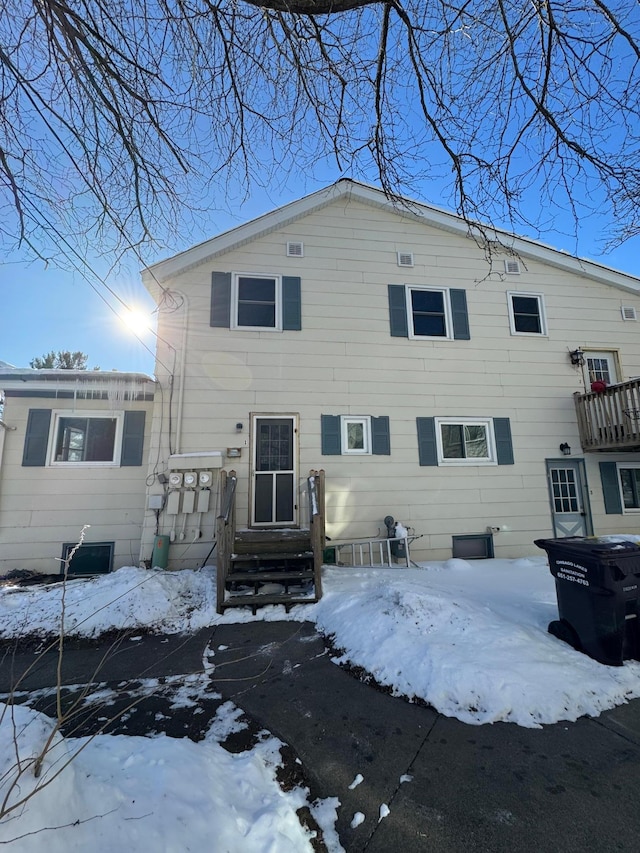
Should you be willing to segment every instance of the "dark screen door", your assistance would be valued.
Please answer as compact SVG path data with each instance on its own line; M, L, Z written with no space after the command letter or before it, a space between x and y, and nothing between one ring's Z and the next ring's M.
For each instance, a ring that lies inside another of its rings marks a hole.
M254 420L253 490L252 525L292 525L296 523L296 515L295 484L296 480L295 461L295 417L256 416Z

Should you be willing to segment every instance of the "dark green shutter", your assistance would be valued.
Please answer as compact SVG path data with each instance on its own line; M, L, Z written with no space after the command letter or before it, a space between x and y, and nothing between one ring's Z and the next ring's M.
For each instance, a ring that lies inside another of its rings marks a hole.
M418 441L419 463L420 466L437 466L438 462L435 425L435 419L432 417L416 417Z
M51 418L51 409L29 409L23 453L22 465L28 467L45 466Z
M404 285L390 285L388 287L389 310L390 322L390 332L391 336L395 336L408 337L408 330L406 304L406 290Z
M142 465L143 457L144 433L145 425L145 411L126 411L124 415L124 420L121 459L121 466L138 466Z
M459 289L453 289L449 290L452 315L453 331L454 339L461 340L470 340L470 335L466 295L466 291Z
M390 455L390 437L389 416L381 416L379 417L371 417L372 454L377 455Z
M288 276L283 276L282 281L283 329L288 330L301 330L301 281L300 277Z
M341 455L341 416L321 415L321 455Z
M210 326L215 327L230 327L231 298L231 273L214 272L212 274L210 317Z
M514 457L510 423L509 418L494 418L493 422L496 447L497 461L499 465L510 465L514 464Z
M623 514L623 509L619 485L617 464L614 462L600 462L599 465L606 514Z

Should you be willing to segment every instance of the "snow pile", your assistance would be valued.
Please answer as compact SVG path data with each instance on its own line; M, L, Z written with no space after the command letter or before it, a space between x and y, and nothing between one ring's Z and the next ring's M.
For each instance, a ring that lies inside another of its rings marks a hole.
M253 617L248 609L230 609L222 616L215 613L215 570L171 572L126 568L90 581L80 581L68 585L66 604L66 632L91 637L107 630L129 628L184 633L208 625L255 620L312 620L340 652L335 662L361 667L397 695L425 701L444 714L472 724L506 721L529 727L592 715L640 696L640 662L626 661L623 667L604 667L547 633L548 623L557 618L556 588L543 554L528 559L467 562L459 559L424 564L418 568L359 569L324 567L324 598L317 604L294 607L287 616L283 607L264 607ZM43 633L55 634L58 629L61 586L21 590L4 587L0 592L0 624L4 637ZM606 537L617 542L633 537Z
M69 635L94 637L108 630L159 628L168 633L196 630L206 625L211 611L215 612L215 583L210 572L175 573L126 567L110 574L89 579L72 580L67 583L64 601L65 632ZM64 586L60 584L23 588L3 586L0 602L1 621L0 636L7 638L33 633L40 635L56 635L59 630Z
M161 736L147 738L118 735L66 740L55 734L38 779L33 776L33 758L41 753L54 724L44 716L23 706L5 707L0 726L0 801L8 796L8 805L17 805L0 823L0 844L12 842L24 853L67 853L68 849L100 851L125 850L184 850L187 834L189 849L199 851L214 849L237 853L272 850L284 853L312 853L310 833L301 826L295 810L308 804L302 788L284 794L275 778L275 769L280 762L279 741L272 737L259 743L250 751L232 755L221 747L212 733L201 743Z
M324 598L313 608L317 628L334 638L334 645L343 652L335 661L363 667L380 684L391 688L394 694L425 701L444 714L474 725L506 720L527 727L593 715L640 695L640 663L628 661L620 668L605 667L546 633L549 622L557 618L555 586L544 557L528 559L484 561L473 565L463 560L453 560L416 569L354 570L327 569Z
M557 617L555 586L544 556L527 559L468 562L459 559L424 564L418 568L352 569L332 566L324 568L324 597L318 604L296 607L287 615L282 607L264 607L254 618L248 610L230 610L223 617L215 613L215 570L172 572L125 568L106 576L67 584L64 623L69 634L91 637L116 629L145 629L170 633L192 631L208 625L253 620L313 620L339 651L334 661L362 668L395 694L425 701L444 714L472 724L506 721L529 727L592 715L640 696L640 662L626 661L623 667L604 667L548 634L546 625ZM203 742L168 738L100 735L92 739L63 739L47 718L23 706L0 706L0 800L16 806L0 823L0 844L10 841L23 853L65 853L70 849L104 852L115 850L184 850L187 832L190 849L246 853L269 850L296 853L312 850L310 833L301 826L295 810L307 805L322 827L329 851L343 851L335 831L337 799L309 803L304 789L283 793L276 781L280 742L269 736L249 751L230 755L219 743L243 725L232 702L220 706ZM5 585L0 590L0 623L3 637L56 634L59 628L62 586L22 589ZM175 701L191 702L193 691L211 686L206 672L188 678ZM49 740L39 779L34 776L34 761ZM365 815L355 812L350 826L359 827ZM389 815L389 806L380 805L379 821ZM606 537L613 542L633 537ZM359 773L350 788L363 781Z

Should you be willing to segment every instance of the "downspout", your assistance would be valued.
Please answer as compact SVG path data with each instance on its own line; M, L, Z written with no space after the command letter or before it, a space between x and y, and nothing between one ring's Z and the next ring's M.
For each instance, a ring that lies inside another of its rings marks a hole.
M5 431L16 431L17 427L8 425L1 420L0 421L0 480L1 478L2 464L4 447L5 439Z
M184 400L184 389L186 369L186 351L188 335L189 304L186 295L180 291L176 291L180 295L183 300L183 326L182 333L180 373L179 380L179 389L176 430L176 441L174 451L176 453L181 453L182 424Z

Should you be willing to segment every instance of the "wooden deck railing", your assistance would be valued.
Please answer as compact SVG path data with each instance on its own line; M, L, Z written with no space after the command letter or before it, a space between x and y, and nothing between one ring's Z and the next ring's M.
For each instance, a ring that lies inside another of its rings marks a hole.
M217 558L217 590L218 612L222 612L219 605L224 600L225 592L225 582L230 570L230 564L235 538L235 496L237 481L236 471L220 471L220 513L216 520Z
M634 450L640 449L640 379L635 379L609 386L604 391L582 394L575 392L574 398L581 443L583 451L601 451Z
M314 562L314 580L315 594L318 601L322 596L322 582L321 571L323 560L323 556L326 539L325 530L325 470L310 470L308 478L309 514L310 536Z

